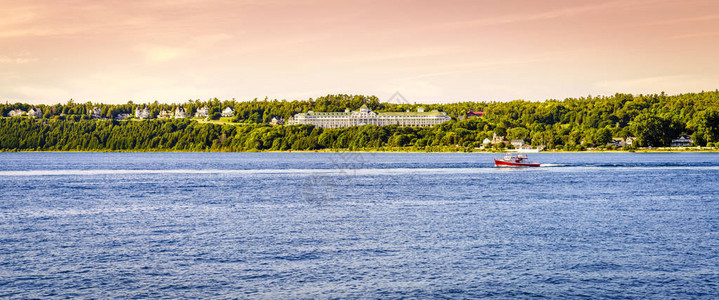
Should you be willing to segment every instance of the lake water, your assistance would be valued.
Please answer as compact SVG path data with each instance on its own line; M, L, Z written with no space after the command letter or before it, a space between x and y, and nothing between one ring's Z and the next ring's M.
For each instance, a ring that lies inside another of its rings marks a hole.
M529 154L547 167L527 169L493 169L490 154L228 153L0 153L0 297L21 298L197 298L476 298L575 297L640 298L712 298L719 294L719 154L692 154Z

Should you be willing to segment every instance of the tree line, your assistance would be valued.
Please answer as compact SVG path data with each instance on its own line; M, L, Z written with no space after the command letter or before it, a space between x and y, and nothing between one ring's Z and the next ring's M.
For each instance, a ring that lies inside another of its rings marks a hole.
M357 109L365 103L373 109L380 109L385 107L376 96L346 95L329 95L315 99L289 101L285 100L254 99L249 101L221 100L215 98L204 101L191 99L183 103L160 103L156 101L151 103L135 103L130 101L125 104L108 104L88 102L80 103L71 99L66 104L44 105L32 105L24 103L11 103L0 104L0 116L7 116L10 111L17 109L27 111L31 108L40 108L43 113L43 118L75 121L91 119L94 108L99 108L101 118L115 119L119 114L134 114L136 109L147 108L153 117L157 117L161 110L175 111L179 107L183 107L188 115L193 116L201 108L206 106L209 110L209 114L214 119L219 119L220 112L229 106L235 111L231 121L241 123L267 123L274 117L281 117L286 119L298 113L310 110L319 111L342 111L346 108Z
M332 95L306 100L260 100L244 101L211 99L207 101L192 100L181 104L164 104L158 103L113 105L94 103L68 103L48 106L17 103L0 105L0 111L4 116L11 110L38 107L43 110L44 118L6 117L0 118L0 149L7 151L22 150L60 151L81 150L134 151L277 151L335 149L359 150L473 151L494 135L505 136L509 139L523 139L526 143L551 149L582 150L591 147L603 147L614 138L636 137L635 146L652 147L668 146L672 139L682 135L690 135L697 146L716 146L719 141L719 91L671 95L659 94L643 95L617 94L610 96L572 98L539 102L522 101L500 102L467 102L444 104L383 103L375 96L347 95ZM319 128L309 125L273 126L266 124L273 116L288 118L298 112L315 111L343 111L346 107L355 110L364 104L377 112L415 110L419 107L443 111L452 117L451 121L429 128L367 125L363 126L337 129ZM189 114L206 105L216 112L226 107L233 107L236 113L231 120L238 123L222 125L196 122L189 119L130 121L111 120L118 113L133 113L135 108L144 107L157 112L163 109L171 110L181 105ZM107 119L91 120L90 113L96 106ZM480 110L485 112L483 117L464 118L468 110Z

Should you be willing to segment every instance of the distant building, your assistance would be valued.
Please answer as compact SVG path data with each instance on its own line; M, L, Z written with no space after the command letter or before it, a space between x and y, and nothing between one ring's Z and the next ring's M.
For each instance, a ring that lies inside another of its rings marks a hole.
M203 107L198 109L195 114L195 117L202 118L207 118L209 115L209 109L207 106L203 106Z
M684 135L672 140L670 146L673 147L689 147L693 145L693 141L690 136L686 135Z
M491 144L492 141L488 138L485 138L482 143L483 144Z
M476 111L468 110L466 116L467 114L467 118L474 117L482 117L484 113L483 111Z
M96 107L94 107L89 113L92 118L101 118L101 112L100 108Z
M501 144L499 143L509 144L509 140L507 139L503 136L498 136L495 134L493 134L493 138L492 138L491 143L492 145Z
M9 117L18 117L22 116L25 112L23 110L19 109L13 109L15 110L11 110L8 114Z
M162 109L158 115L157 119L168 119L172 118L172 113L168 110Z
M221 116L224 117L233 117L234 115L234 111L231 107L227 107L221 112Z
M130 118L131 116L131 114L125 113L119 113L121 114L117 114L115 118L117 120L126 120Z
M629 146L633 145L633 144L636 139L636 137L626 137L624 140L624 144L625 146Z
M543 147L545 146L541 145L536 148L531 147L533 146L526 144L522 144L524 145L517 146L514 148L520 152L539 152L543 150L545 148Z
M608 142L607 145L608 146L618 147L622 147L626 144L624 144L624 139L618 138L612 138L612 141Z
M514 139L509 143L515 147L520 147L524 145L526 143L522 140L524 139Z
M43 111L39 108L33 108L29 110L27 114L30 117L41 118L43 117L42 112Z
M629 137L623 138L617 137L613 137L611 141L606 144L608 146L620 147L631 146L637 138L633 137ZM584 140L582 140L583 144Z
M151 117L151 113L149 109L145 107L146 108L140 109L141 108L136 108L135 113L135 118L140 119L150 119Z
M283 125L284 123L284 119L281 117L277 117L277 116L272 118L269 124L274 125Z
M367 125L374 125L381 126L392 125L418 127L430 127L451 120L445 113L436 111L428 112L424 112L424 108L418 108L416 112L390 112L378 113L371 111L365 104L357 111L350 111L347 109L343 112L317 112L309 111L305 113L296 114L293 118L289 119L287 123L291 125L298 124L311 124L318 127L331 128L338 128Z
M183 107L179 106L181 107L177 107L174 113L174 118L178 119L179 118L187 118L188 116L188 115Z

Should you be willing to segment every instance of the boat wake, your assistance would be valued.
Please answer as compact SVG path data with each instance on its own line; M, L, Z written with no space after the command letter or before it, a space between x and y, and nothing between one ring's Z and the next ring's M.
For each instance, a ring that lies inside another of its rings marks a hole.
M569 165L563 164L546 164L542 163L541 165L540 163L540 167L564 167Z
M289 175L294 174L361 175L384 175L407 174L452 174L484 172L493 170L488 166L484 168L386 168L379 169L375 168L338 168L316 169L257 169L235 170L209 169L183 169L149 170L146 169L124 170L100 169L96 170L76 170L72 169L62 170L29 170L7 171L0 171L0 177L23 176L111 176L134 175L181 174L191 175L196 174L240 175L285 174Z

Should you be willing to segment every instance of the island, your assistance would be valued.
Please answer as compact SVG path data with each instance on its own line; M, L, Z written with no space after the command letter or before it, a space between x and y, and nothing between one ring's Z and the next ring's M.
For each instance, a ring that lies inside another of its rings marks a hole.
M674 95L658 94L642 95L620 94L534 102L521 100L507 102L485 101L436 104L382 102L375 96L339 94L301 100L255 100L246 101L210 99L206 101L192 100L182 103L170 104L157 102L137 104L130 101L124 104L82 103L71 100L63 104L49 105L33 105L25 103L0 103L0 151L289 151L402 151L447 152L502 151L517 149L542 149L546 151L626 151L649 150L677 151L715 150L719 142L719 90Z

